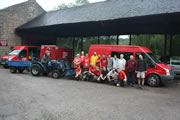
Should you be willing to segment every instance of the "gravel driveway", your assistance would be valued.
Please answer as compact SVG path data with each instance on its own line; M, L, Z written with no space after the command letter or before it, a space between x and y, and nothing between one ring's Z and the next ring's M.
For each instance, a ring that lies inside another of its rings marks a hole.
M19 74L11 74L8 69L4 69L0 68L0 120L180 120L180 80L176 80L171 84L167 86L163 87L154 88L146 86L143 90L137 89L135 87L131 87L121 88L113 86L102 84L80 81L76 81L63 78L64 79L54 79L47 77L34 77L27 73Z

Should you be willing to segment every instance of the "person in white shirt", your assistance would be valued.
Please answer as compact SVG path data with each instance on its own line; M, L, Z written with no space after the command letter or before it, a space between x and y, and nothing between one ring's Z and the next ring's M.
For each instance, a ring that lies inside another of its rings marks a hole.
M109 83L111 83L112 84L116 79L117 81L117 73L115 69L113 68L107 75L107 76Z
M124 55L122 54L120 54L120 60L119 58L117 68L124 71L125 70L126 60L124 59Z
M118 64L119 60L116 55L114 55L113 62L113 68L116 69L118 68Z

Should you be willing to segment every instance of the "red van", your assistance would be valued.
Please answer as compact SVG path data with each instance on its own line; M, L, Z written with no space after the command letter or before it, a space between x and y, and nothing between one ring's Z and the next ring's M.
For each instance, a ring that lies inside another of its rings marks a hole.
M172 81L174 78L174 73L172 68L160 62L161 61L157 59L150 50L144 47L138 46L120 45L91 45L89 49L89 56L92 56L95 51L99 54L101 55L104 53L107 57L110 53L112 56L117 55L118 58L121 55L119 54L124 54L124 59L125 57L126 61L128 60L130 55L133 55L135 60L137 61L139 58L140 53L141 54L141 56L142 54L148 65L148 69L146 75L146 83L150 86L154 86L152 87L159 86L161 82L162 83L164 84L168 81Z
M9 56L5 56L3 57L10 61L23 61L21 60L25 61L29 61L28 60L32 58L30 57L39 57L40 51L40 46L14 46L16 47L12 48L12 51L7 55Z

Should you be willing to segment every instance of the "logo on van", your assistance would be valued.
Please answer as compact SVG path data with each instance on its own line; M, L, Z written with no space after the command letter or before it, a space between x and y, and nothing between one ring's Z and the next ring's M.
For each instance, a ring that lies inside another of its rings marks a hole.
M66 58L68 56L68 52L63 52L63 56L61 57Z

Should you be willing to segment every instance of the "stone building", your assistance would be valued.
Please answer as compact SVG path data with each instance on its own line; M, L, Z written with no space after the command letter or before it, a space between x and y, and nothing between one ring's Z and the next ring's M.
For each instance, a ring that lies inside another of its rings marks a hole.
M10 50L10 48L17 45L21 45L24 43L23 39L16 34L15 31L16 28L26 23L39 16L45 12L38 3L34 0L28 0L28 1L10 7L0 10L0 41L5 41L9 44L6 46L0 46L0 57L3 55L7 54Z

